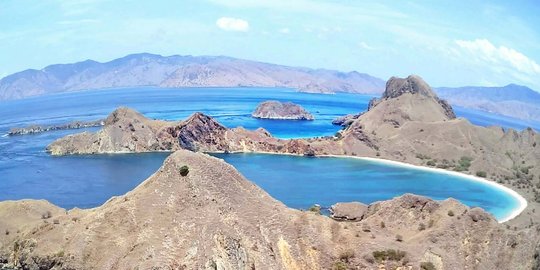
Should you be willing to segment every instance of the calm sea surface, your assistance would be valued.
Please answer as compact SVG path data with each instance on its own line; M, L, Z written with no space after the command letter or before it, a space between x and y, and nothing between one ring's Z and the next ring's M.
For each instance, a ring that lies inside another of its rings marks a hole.
M197 111L209 114L228 127L242 126L249 129L263 127L279 138L294 138L332 135L341 128L330 124L336 116L364 111L372 96L348 94L325 95L297 93L289 89L237 88L167 89L137 88L100 91L91 91L45 96L14 101L0 102L0 134L6 134L9 128L25 126L32 124L55 124L78 120L93 120L105 117L118 106L126 106L136 109L149 117L170 120L180 120ZM481 206L500 218L506 215L517 206L517 201L507 195L486 185L447 175L409 169L354 159L332 158L312 158L254 154L217 155L235 166L249 179L255 182L273 196L291 207L306 208L315 203L327 206L340 201L359 201L367 203L390 198L407 192L425 195L437 199L453 197L471 206ZM98 206L114 195L120 195L132 189L158 169L168 154L160 153L53 157L44 152L45 147L54 140L68 134L78 133L83 130L67 130L12 137L0 136L0 200L17 199L46 199L65 208L79 207L86 208ZM249 116L258 103L269 99L294 102L301 105L314 114L316 121L287 121L254 119ZM522 121L466 109L455 108L458 115L466 117L473 123L486 126L497 124L517 129L529 126L540 130L540 124ZM98 129L89 127L90 132Z

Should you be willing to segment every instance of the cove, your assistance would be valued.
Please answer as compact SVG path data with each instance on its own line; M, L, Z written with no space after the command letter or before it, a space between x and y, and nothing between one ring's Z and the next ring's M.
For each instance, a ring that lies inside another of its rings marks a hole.
M9 137L5 135L11 127L22 127L34 124L44 125L64 123L76 120L94 120L103 118L119 106L129 106L149 117L167 120L181 120L198 111L211 115L227 127L243 126L249 129L263 127L279 138L293 138L332 135L342 127L331 125L332 119L345 114L363 112L372 96L349 94L326 95L298 93L291 89L238 88L159 89L142 87L136 88L101 90L56 94L25 99L0 102L0 140L0 200L45 199L64 208L89 208L101 205L112 196L121 195L131 190L157 170L168 154L162 153L53 157L43 150L52 141L67 135L84 131L95 131L99 128L53 131L39 134ZM438 199L454 197L471 206L481 206L495 215L500 220L517 208L518 202L505 192L458 177L435 177L442 174L422 173L410 169L350 159L312 158L251 154L221 156L240 170L247 178L261 186L273 196L291 207L306 208L315 203L328 206L335 202L356 200L367 203L378 200L391 198L406 192L416 193ZM256 119L249 116L258 103L268 99L293 102L301 105L315 115L316 121L287 121ZM520 129L529 124L515 119L509 119L478 111L464 111L457 108L456 113L467 118L474 123L484 125L496 124ZM532 127L539 130L540 123Z
M451 197L471 207L480 207L491 213L500 221L505 221L522 211L523 203L520 199L509 192L494 185L472 180L456 174L421 169L373 160L337 157L306 157L287 155L243 153L233 154L211 154L222 159L234 166L248 179L254 182L275 198L281 201L291 208L306 209L315 204L319 204L324 207L328 207L337 202L359 201L368 204L376 201L387 200L406 193L410 193L426 196L436 200L443 200Z

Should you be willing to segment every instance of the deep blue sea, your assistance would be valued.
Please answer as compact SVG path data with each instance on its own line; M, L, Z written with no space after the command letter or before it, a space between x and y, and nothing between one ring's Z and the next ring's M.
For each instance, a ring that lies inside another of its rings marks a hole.
M137 88L78 92L52 95L12 101L0 102L0 134L6 134L9 128L26 126L32 124L55 124L78 120L93 120L105 117L118 106L126 106L136 109L149 117L170 120L180 120L198 111L211 115L228 127L242 126L249 129L264 127L277 137L291 138L332 135L341 128L331 125L331 120L338 116L365 111L368 102L373 96L349 94L330 95L298 93L290 89L238 88L211 88L171 89ZM235 154L221 157L239 169L246 177L259 185L273 196L291 207L306 208L315 203L327 206L340 201L359 201L367 203L390 198L408 192L426 195L436 199L455 198L470 206L481 206L498 217L503 217L516 206L516 202L505 194L486 185L456 177L353 159L333 158L313 158L250 154ZM157 170L168 154L159 153L53 157L44 152L45 147L55 139L83 130L68 130L29 135L0 137L0 200L17 199L45 199L65 208L79 207L86 208L98 206L114 195L120 195L132 189ZM315 121L262 120L251 118L250 114L258 103L269 99L294 102L303 106L315 116ZM467 109L456 108L457 116L464 116L474 123L487 126L496 124L518 129L530 126L540 131L540 124L527 122ZM89 128L90 132L99 128Z

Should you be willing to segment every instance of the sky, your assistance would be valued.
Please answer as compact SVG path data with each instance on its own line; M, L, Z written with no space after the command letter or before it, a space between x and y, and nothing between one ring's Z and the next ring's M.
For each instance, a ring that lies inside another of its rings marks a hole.
M364 72L385 80L392 76L421 75L431 86L500 86L512 83L525 85L540 92L540 2L519 0L469 1L446 0L432 1L260 0L158 0L148 1L116 0L0 0L0 77L29 68L40 69L50 64L75 62L90 59L104 62L133 53L145 52L166 55L222 55L286 65Z

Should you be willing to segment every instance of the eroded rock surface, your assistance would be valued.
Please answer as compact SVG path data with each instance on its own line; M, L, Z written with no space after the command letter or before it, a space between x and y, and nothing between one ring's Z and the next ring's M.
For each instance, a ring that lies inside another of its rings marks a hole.
M337 203L331 206L330 210L331 214L331 217L337 220L357 221L361 220L365 213L367 212L368 206L362 203L358 202L350 202L346 203Z
M315 120L312 114L305 110L302 106L289 102L270 101L266 101L259 104L256 109L252 114L252 117L258 118L269 119L294 120Z

